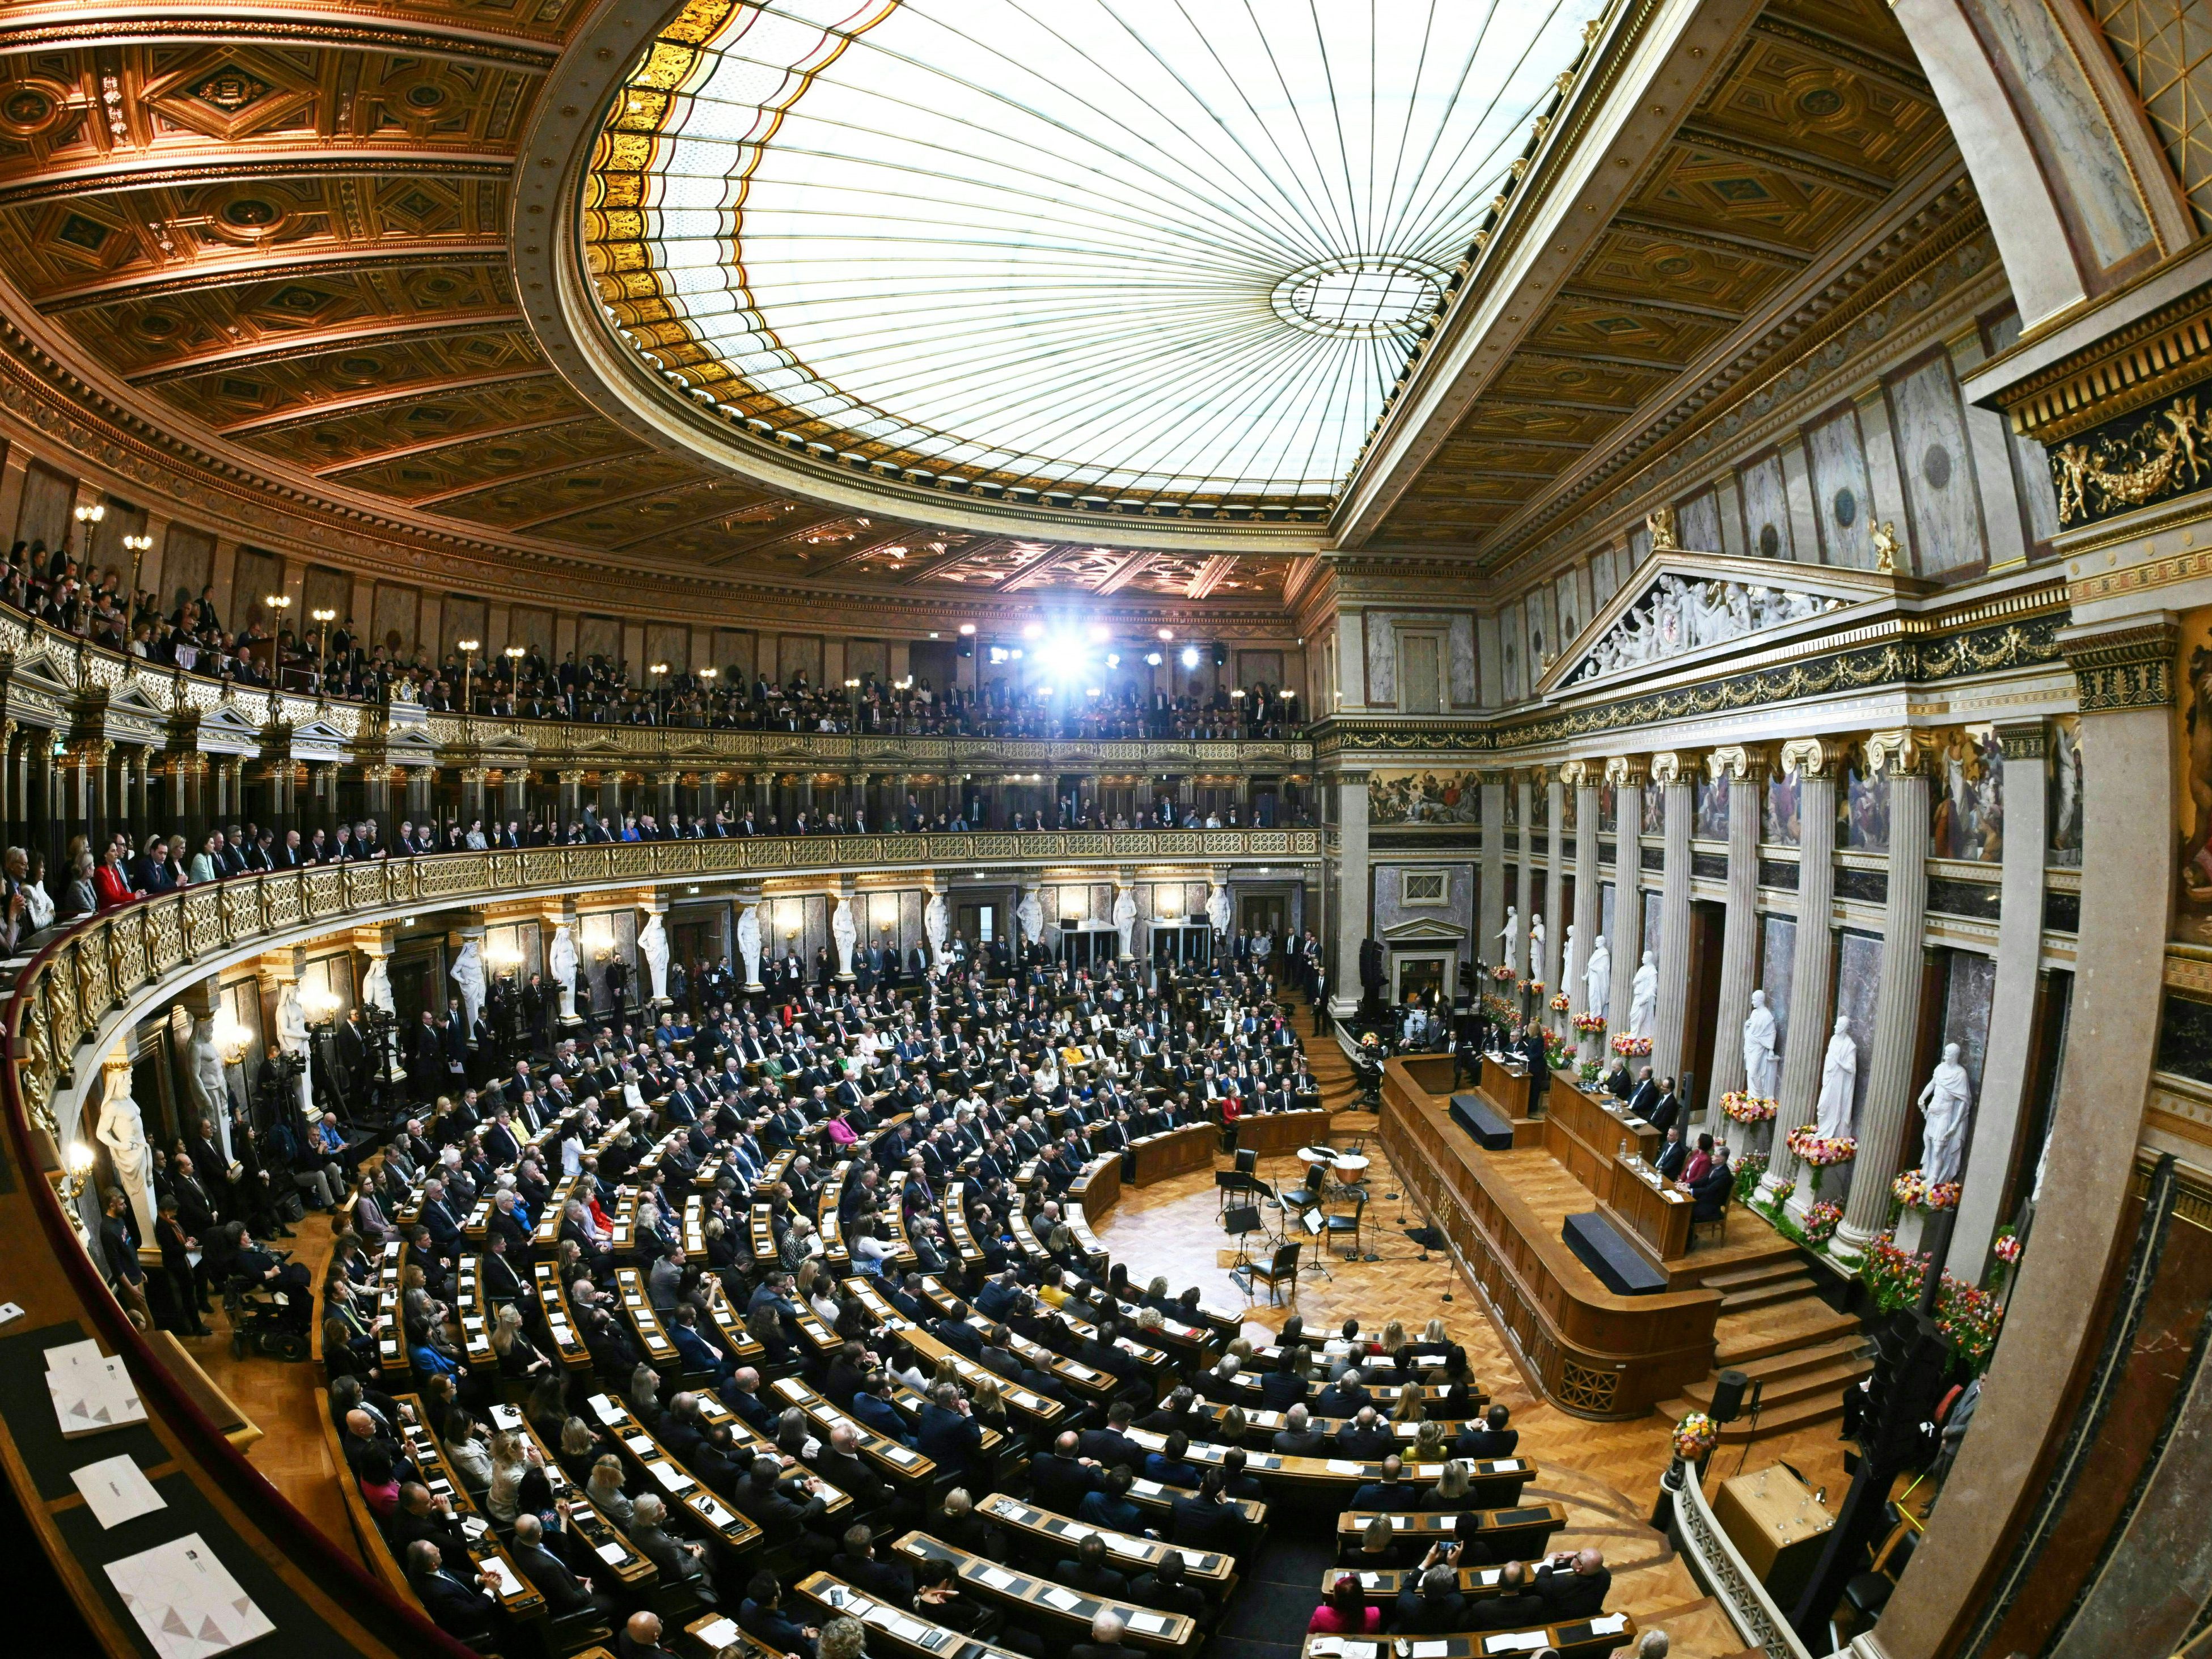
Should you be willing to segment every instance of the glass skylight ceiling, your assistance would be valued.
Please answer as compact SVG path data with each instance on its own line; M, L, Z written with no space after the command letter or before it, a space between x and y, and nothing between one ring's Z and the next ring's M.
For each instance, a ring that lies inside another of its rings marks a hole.
M908 470L984 477L1073 496L1330 501L1554 87L1579 54L1599 0L723 0L728 13L659 110L631 223L658 295L697 350L659 356L725 407Z

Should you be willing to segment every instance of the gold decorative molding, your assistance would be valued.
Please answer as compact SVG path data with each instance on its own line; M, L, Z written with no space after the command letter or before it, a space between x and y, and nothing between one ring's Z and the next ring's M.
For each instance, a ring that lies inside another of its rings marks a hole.
M1771 763L1768 752L1761 746L1740 744L1717 748L1707 755L1705 764L1709 777L1717 784L1725 779L1744 781L1759 781L1764 779Z
M2015 432L2039 443L2052 447L2212 374L2212 289L2200 289L2003 390L1997 397Z
M2174 699L2173 667L2179 635L2179 622L2168 614L2149 620L2133 620L2117 625L2094 625L2061 629L2057 640L2077 679L2077 708L2083 714L2172 705Z
M1870 733L1863 746L1869 769L1873 774L1893 778L1921 775L1925 770L1931 752L1922 732L1909 727Z
M1562 763L1559 769L1559 781L1571 788L1595 787L1603 775L1589 762L1579 758Z
M1608 758L1605 763L1604 778L1617 787L1642 787L1649 777L1649 768L1645 757L1639 756L1620 756Z
M1665 750L1653 753L1650 757L1650 775L1653 782L1662 787L1672 787L1678 784L1687 785L1693 778L1696 769L1694 761L1686 763L1684 757L1677 751Z

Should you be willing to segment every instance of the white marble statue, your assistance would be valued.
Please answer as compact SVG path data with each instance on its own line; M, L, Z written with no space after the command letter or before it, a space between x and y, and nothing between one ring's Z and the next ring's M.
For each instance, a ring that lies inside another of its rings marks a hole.
M474 1045L476 1028L486 999L487 981L480 935L470 933L464 936L464 942L449 973L459 991L470 1043Z
M853 977L853 959L857 937L857 928L854 915L854 900L842 896L836 899L831 912L831 931L836 952L837 974L842 980Z
M129 1199L142 1246L154 1244L155 1215L152 1190L153 1168L151 1148L146 1138L142 1114L131 1095L131 1070L127 1064L106 1066L106 1096L94 1131L96 1138L108 1149L118 1182Z
M1840 608L1844 602L1836 597L1720 580L1695 580L1665 572L1590 647L1565 679L1567 684L1588 681L1628 668L1717 644L1749 634Z
M1545 970L1546 960L1547 932L1541 914L1532 913L1529 926L1528 963L1528 976L1540 975Z
M196 1115L216 1124L226 1161L233 1161L227 1085L223 1063L214 1036L215 1018L210 1014L195 1018L187 1049L186 1080Z
M1504 965L1518 973L1520 963L1519 953L1520 925L1516 907L1509 905L1504 926L1498 936L1504 947L1502 961Z
M1823 1062L1821 1087L1817 1106L1817 1131L1824 1138L1837 1139L1851 1138L1857 1053L1847 1015L1837 1018Z
M741 905L736 932L738 956L744 976L744 988L755 990L761 988L761 957L762 942L759 908L757 903Z
M303 1062L295 1082L300 1108L304 1112L313 1108L311 1052L309 1026L295 982L286 982L281 987L275 1009L278 1046L285 1054Z
M924 933L929 945L933 967L942 968L949 965L947 942L949 929L949 908L945 896L942 893L932 895L926 906L923 918Z
M1224 935L1229 932L1233 918L1232 905L1225 885L1215 885L1211 889L1206 906L1207 919L1215 934Z
M1040 893L1036 888L1025 889L1016 913L1023 940L1029 944L1042 944L1044 936L1045 924Z
M1628 1024L1628 1035L1640 1038L1651 1038L1656 1020L1658 975L1654 952L1648 950L1643 953L1641 963L1633 977Z
M649 914L638 936L638 951L647 964L653 1002L657 1006L666 1006L671 1000L668 993L670 945L663 917L658 912Z
M1590 956L1584 969L1587 1000L1584 1011L1604 1016L1607 1013L1611 979L1611 964L1609 947L1606 937L1601 933L1595 939Z
M1578 944L1578 925L1570 921L1564 943L1561 961L1561 981L1559 988L1565 990L1567 981L1573 977L1577 970Z
M1136 903L1131 889L1125 887L1119 890L1112 912L1112 921L1119 937L1119 957L1125 962L1133 958L1135 931L1138 918Z
M559 1021L565 1025L580 1023L575 1006L576 977L580 962L570 927L565 921L557 924L547 954L548 969L554 980L559 1000Z
M1742 1027L1742 1045L1747 1091L1753 1097L1769 1099L1777 1097L1780 1064L1777 1050L1778 1026L1762 989L1753 989L1751 994L1751 1010Z
M1960 1060L1961 1047L1954 1042L1944 1045L1942 1057L1917 1100L1923 1116L1923 1176L1930 1186L1958 1180L1963 1143L1963 1135L1971 1106L1971 1079Z

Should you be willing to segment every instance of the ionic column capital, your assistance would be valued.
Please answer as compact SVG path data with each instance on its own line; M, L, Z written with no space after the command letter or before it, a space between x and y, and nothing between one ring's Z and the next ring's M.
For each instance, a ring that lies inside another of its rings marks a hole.
M1601 770L1585 759L1575 759L1563 763L1558 770L1561 782L1570 788L1595 787L1601 779Z
M1604 778L1617 787L1643 787L1649 775L1647 757L1640 756L1618 756L1607 758L1604 768Z
M1715 784L1728 780L1749 782L1763 782L1771 765L1771 757L1765 748L1758 745L1732 745L1715 749L1706 756L1705 767L1710 778Z
M1693 762L1686 765L1684 757L1678 751L1656 751L1650 757L1650 777L1654 782L1667 787L1689 781L1696 769Z
M1870 773L1894 778L1923 774L1932 756L1930 747L1917 732L1911 727L1870 733L1863 745Z
M1781 769L1801 779L1832 777L1844 758L1844 747L1834 739L1817 737L1788 741L1783 744L1780 752Z

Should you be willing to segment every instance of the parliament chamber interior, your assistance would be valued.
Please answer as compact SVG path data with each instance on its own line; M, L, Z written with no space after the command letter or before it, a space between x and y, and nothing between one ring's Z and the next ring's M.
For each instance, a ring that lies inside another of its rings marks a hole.
M21 1655L547 1659L2212 1659L2212 73L2199 9L2172 0L1387 0L1253 7L1217 0L20 0L0 12L0 1525Z

